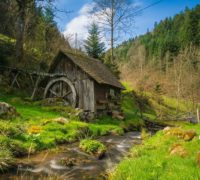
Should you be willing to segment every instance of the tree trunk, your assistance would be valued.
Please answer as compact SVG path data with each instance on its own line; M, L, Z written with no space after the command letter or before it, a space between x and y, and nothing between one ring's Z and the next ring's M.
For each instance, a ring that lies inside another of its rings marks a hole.
M200 122L200 117L199 112L199 108L197 108L197 119L198 125Z
M18 7L18 11L17 24L16 41L16 57L18 61L18 62L23 60L24 52L23 43L24 45L24 39L25 23L25 14L26 14L25 12L26 4L25 0L19 0L17 1Z
M111 64L115 63L114 62L114 0L112 0L112 7L111 12L112 10L111 21Z

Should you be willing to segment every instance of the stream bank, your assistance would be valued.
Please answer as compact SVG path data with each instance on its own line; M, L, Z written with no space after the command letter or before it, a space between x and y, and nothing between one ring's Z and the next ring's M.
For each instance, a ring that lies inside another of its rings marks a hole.
M62 146L56 152L50 151L44 151L35 155L29 157L23 158L18 159L18 168L14 171L8 173L1 176L4 179L35 179L42 178L64 179L73 180L77 179L82 180L87 179L104 179L107 171L112 168L128 153L130 148L136 145L141 143L141 139L140 132L128 132L122 136L112 135L104 136L98 139L100 141L106 145L107 151L104 157L100 160L96 158L81 151L78 147L78 143L75 143Z

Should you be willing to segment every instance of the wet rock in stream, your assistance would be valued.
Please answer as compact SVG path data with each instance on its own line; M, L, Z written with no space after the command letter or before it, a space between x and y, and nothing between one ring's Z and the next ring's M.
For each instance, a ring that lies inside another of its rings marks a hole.
M67 158L63 158L60 160L60 164L64 166L71 167L81 165L81 164L85 164L89 162L88 160L78 158L74 158L66 157Z

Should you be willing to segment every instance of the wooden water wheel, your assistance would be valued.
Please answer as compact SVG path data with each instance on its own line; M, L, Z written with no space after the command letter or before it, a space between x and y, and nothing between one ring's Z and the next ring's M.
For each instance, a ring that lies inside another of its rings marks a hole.
M77 97L76 91L74 86L72 82L67 78L66 77L62 77L60 78L54 79L49 82L46 87L45 90L44 94L44 98L59 98L63 100L65 105L69 105L73 107L76 107Z

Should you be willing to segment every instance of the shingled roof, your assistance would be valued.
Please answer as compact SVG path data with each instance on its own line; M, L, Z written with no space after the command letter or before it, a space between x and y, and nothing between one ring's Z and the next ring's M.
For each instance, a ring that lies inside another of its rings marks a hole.
M50 72L53 71L53 70L59 59L60 55L63 55L67 57L75 64L85 72L98 83L100 84L104 84L109 85L122 89L124 89L124 88L113 73L99 60L91 58L88 57L83 55L71 53L72 52L59 51L58 55L57 55L52 64L50 67Z

